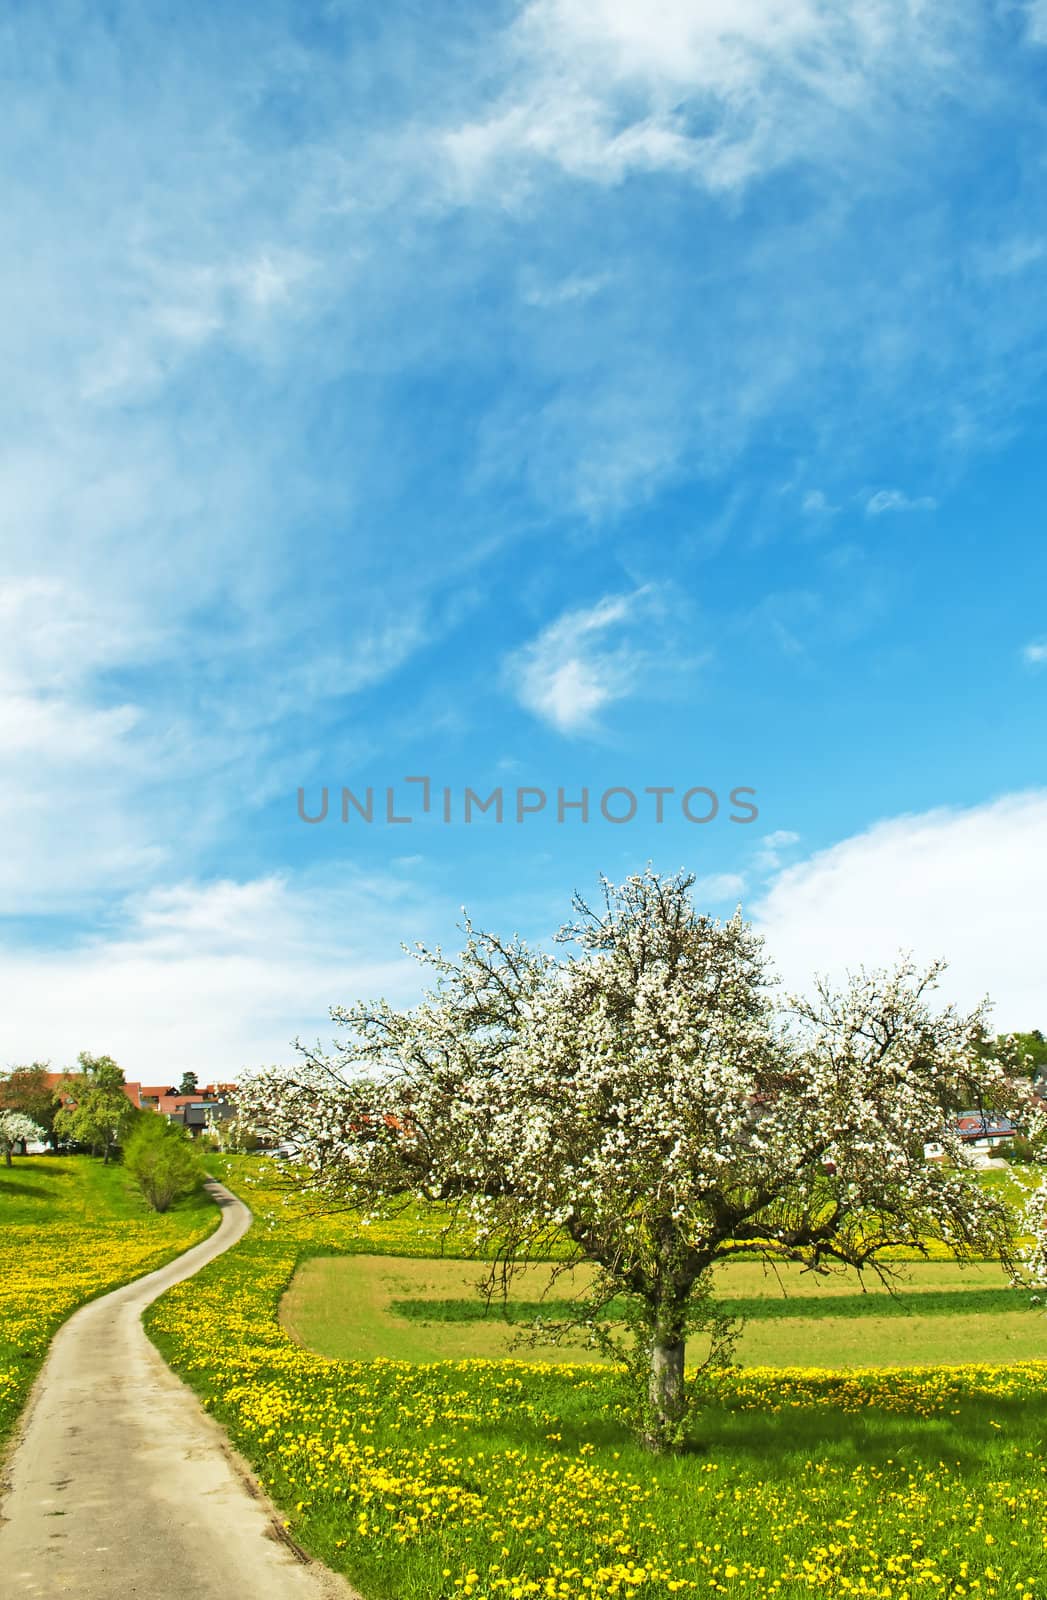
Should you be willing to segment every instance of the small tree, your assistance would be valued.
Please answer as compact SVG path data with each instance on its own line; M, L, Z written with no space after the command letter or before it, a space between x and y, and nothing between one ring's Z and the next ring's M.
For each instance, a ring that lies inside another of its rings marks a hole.
M183 1072L179 1086L178 1093L182 1095L191 1095L196 1093L198 1088L198 1080L197 1075L193 1072L188 1070Z
M649 870L617 887L604 879L604 902L596 911L575 897L575 918L558 935L572 953L559 960L472 929L456 961L418 947L418 958L437 975L437 988L413 1011L365 1005L331 1011L350 1036L332 1059L312 1052L291 1076L270 1070L241 1086L240 1110L273 1136L294 1138L316 1186L376 1215L415 1196L466 1211L492 1264L489 1287L566 1236L573 1249L569 1262L595 1268L595 1284L574 1319L636 1376L639 1433L652 1451L678 1445L689 1398L684 1369L687 1337L705 1327L713 1361L725 1355L724 1326L711 1295L713 1265L745 1251L823 1271L850 1266L889 1274L885 1251L943 1240L960 1258L991 1251L1013 1260L1012 1218L1005 1200L970 1179L967 1153L948 1122L953 1101L1018 1108L1023 1092L1011 1090L1006 1063L984 1057L984 1007L966 1017L928 1005L940 965L921 975L905 960L891 973L858 973L840 993L821 983L812 1000L788 1005L772 997L760 940L739 915L722 924L694 911L689 874L664 878ZM941 1138L954 1166L930 1165L922 1156L927 1138ZM623 1335L607 1313L613 1299L629 1306Z
M12 1163L12 1152L16 1146L30 1141L43 1140L45 1131L29 1117L18 1111L0 1110L0 1149L3 1153L5 1166L10 1167Z
M29 1066L16 1067L0 1080L0 1108L20 1112L31 1119L41 1131L37 1136L51 1144L55 1142L54 1121L62 1101L48 1083L49 1069L47 1064L36 1062Z
M88 1146L93 1152L102 1154L104 1163L109 1163L136 1116L136 1111L124 1091L124 1074L112 1058L105 1055L96 1057L83 1051L78 1058L82 1072L67 1081L66 1087L71 1103L58 1112L55 1118L55 1131L63 1139Z
M134 1178L152 1209L165 1213L174 1202L194 1192L202 1181L203 1172L201 1159L188 1133L158 1115L141 1115L127 1140L124 1151L124 1165Z

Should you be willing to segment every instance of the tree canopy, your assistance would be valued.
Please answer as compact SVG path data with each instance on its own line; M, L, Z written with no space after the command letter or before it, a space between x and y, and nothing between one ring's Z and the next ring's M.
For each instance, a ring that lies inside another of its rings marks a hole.
M198 1188L203 1178L202 1160L187 1131L161 1116L148 1113L138 1117L126 1141L123 1154L124 1164L135 1180L152 1209L158 1212L166 1212L175 1201L188 1195Z
M1040 1029L1035 1029L997 1036L997 1046L1012 1046L1017 1049L1024 1068L1032 1079L1039 1079L1047 1077L1047 1040Z
M1015 1221L1000 1194L971 1180L968 1155L948 1113L958 1100L1026 1117L1030 1092L1007 1051L986 1052L986 1008L966 1014L931 1004L940 964L922 972L904 959L890 972L858 972L840 989L818 982L807 999L787 1001L773 988L761 940L739 914L723 923L698 913L691 900L692 875L665 877L649 870L618 885L605 880L595 908L577 897L554 956L466 925L466 945L455 959L419 946L415 954L437 981L420 1005L399 1011L382 1002L332 1009L345 1037L332 1055L309 1051L295 1072L262 1072L241 1088L241 1109L273 1136L295 1139L313 1183L348 1203L376 1213L412 1197L442 1201L472 1220L478 1245L506 1284L516 1266L569 1239L572 1260L595 1268L595 1284L577 1310L591 1337L643 1378L638 1423L651 1449L676 1443L688 1403L684 1358L687 1336L705 1327L712 1357L722 1356L724 1329L710 1294L713 1264L743 1252L823 1271L850 1266L890 1274L887 1251L942 1241L961 1258L990 1252L1015 1260ZM621 1338L603 1312L623 1296L630 1309ZM929 1138L941 1140L952 1162L931 1165L922 1150Z
M35 1061L32 1065L15 1067L0 1079L0 1108L20 1112L31 1119L41 1131L35 1137L54 1142L54 1120L61 1107L61 1100L49 1083L49 1065Z
M124 1091L124 1073L109 1055L94 1056L82 1051L78 1058L81 1071L68 1079L65 1086L70 1102L55 1116L55 1130L62 1139L87 1146L102 1156L106 1164L111 1160L135 1118L136 1112Z

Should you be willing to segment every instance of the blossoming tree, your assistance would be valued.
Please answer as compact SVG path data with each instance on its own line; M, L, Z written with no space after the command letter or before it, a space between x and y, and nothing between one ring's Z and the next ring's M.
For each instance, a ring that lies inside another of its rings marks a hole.
M416 953L437 979L423 1003L400 1012L383 1003L332 1010L347 1039L332 1057L307 1052L299 1070L258 1074L243 1087L240 1110L273 1136L294 1139L318 1187L376 1215L413 1197L448 1202L473 1220L479 1245L505 1284L519 1263L548 1253L554 1239L570 1241L570 1264L588 1263L590 1284L578 1311L592 1338L642 1369L641 1436L656 1451L678 1443L690 1393L684 1375L685 1341L699 1326L711 1331L714 1356L725 1332L710 1291L713 1265L744 1252L824 1271L848 1266L890 1273L885 1251L943 1241L961 1258L988 1252L1014 1259L1013 1217L999 1193L975 1183L948 1112L961 1104L1018 1110L1007 1061L986 1055L984 1009L965 1015L929 1004L939 967L921 974L905 960L892 973L857 973L840 993L821 983L810 1000L785 1003L775 997L759 938L739 914L723 924L695 912L689 875L662 877L650 869L618 886L603 880L603 901L595 910L576 897L574 919L557 936L564 953L554 957L466 926L466 947L454 960L419 946ZM952 1162L925 1161L924 1142L939 1138ZM612 1303L628 1307L623 1341L605 1311Z
M1047 1290L1047 1180L1044 1180L1030 1197L1024 1213L1023 1224L1030 1243L1021 1263L1018 1281L1025 1285L1042 1290Z
M11 1110L0 1110L0 1150L3 1154L5 1166L12 1166L12 1153L17 1145L35 1141L42 1141L45 1133L33 1120L23 1113Z

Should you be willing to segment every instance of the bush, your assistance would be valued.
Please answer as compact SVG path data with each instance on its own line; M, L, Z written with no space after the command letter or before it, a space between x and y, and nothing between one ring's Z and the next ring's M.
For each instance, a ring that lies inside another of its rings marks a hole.
M1038 1153L1032 1141L1023 1136L1018 1135L1013 1137L1002 1152L1009 1161L1017 1163L1026 1163L1036 1160Z
M136 1181L150 1206L157 1212L166 1212L175 1201L194 1192L203 1180L203 1170L200 1155L185 1131L155 1113L143 1113L125 1143L124 1164Z

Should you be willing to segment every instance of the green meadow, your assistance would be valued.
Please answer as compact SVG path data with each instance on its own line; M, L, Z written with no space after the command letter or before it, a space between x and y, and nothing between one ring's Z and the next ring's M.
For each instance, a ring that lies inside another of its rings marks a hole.
M790 1265L772 1274L753 1261L723 1265L716 1273L717 1300L744 1323L735 1358L744 1366L816 1365L846 1368L921 1363L1010 1362L1047 1356L1047 1315L1026 1292L1012 1288L998 1263L980 1263L964 1268L948 1262L905 1263L893 1294L866 1273L864 1284L855 1272L821 1279ZM486 1302L478 1290L482 1269L474 1262L357 1255L332 1258L313 1257L302 1264L281 1304L281 1321L297 1341L328 1356L356 1360L384 1356L416 1362L525 1355L529 1361L596 1360L580 1343L532 1348L521 1343L526 1325L536 1314L551 1317L568 1310L567 1278L561 1275L548 1295L549 1267L528 1267L515 1282L510 1300Z
M791 1272L779 1284L752 1261L724 1268L720 1292L747 1314L741 1365L717 1376L694 1414L688 1448L677 1457L653 1458L640 1449L616 1412L620 1391L615 1373L575 1352L505 1352L515 1329L477 1302L478 1264L442 1254L440 1218L416 1213L365 1230L348 1215L316 1215L260 1161L229 1160L223 1167L258 1219L241 1244L149 1309L146 1324L159 1347L233 1437L280 1508L290 1538L350 1578L367 1600L660 1600L664 1596L857 1596L904 1600L933 1595L1047 1600L1047 1539L1041 1509L1047 1486L1047 1322L1037 1310L1012 1299L999 1266L987 1262L964 1272L950 1262L906 1263L907 1281L897 1302L842 1277L818 1284ZM515 1284L509 1314L525 1316L542 1297L547 1267ZM977 1358L958 1353L961 1329L967 1324Z
M123 1168L84 1155L16 1157L11 1167L0 1167L0 1442L9 1433L26 1399L55 1330L77 1306L166 1262L218 1226L219 1212L203 1191L162 1216L151 1211Z

